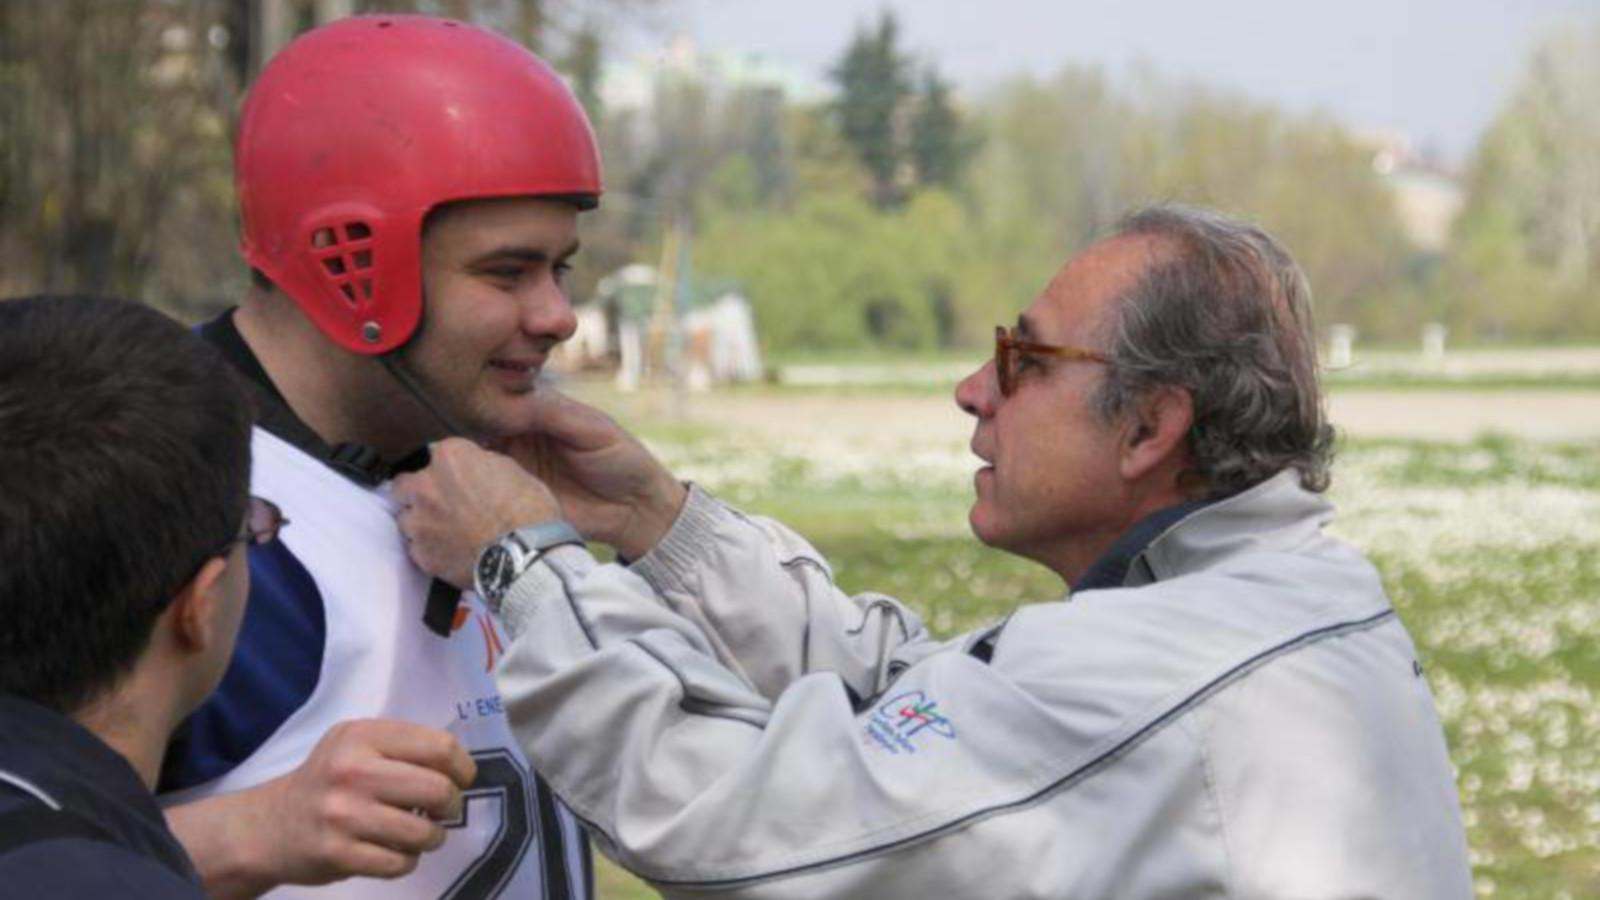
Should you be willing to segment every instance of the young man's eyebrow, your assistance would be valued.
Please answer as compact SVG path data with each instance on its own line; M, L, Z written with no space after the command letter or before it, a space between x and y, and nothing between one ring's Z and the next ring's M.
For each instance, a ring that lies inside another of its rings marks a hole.
M493 260L507 259L535 263L549 262L553 257L544 250L522 245L504 245L490 250L474 258L471 263L477 264ZM574 241L553 258L557 260L564 260L577 253L580 247L580 241Z

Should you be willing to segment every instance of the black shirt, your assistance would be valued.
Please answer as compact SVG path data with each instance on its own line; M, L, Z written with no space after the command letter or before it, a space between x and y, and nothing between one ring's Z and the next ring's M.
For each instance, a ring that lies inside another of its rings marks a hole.
M154 798L126 759L73 720L22 698L0 694L0 897L38 899L64 897L200 898L205 897L189 857L167 827Z

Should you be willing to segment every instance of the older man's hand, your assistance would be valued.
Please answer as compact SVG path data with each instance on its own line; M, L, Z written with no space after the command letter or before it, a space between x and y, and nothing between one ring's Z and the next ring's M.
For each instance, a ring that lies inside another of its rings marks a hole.
M432 445L430 464L423 470L398 476L393 482L393 497L401 508L396 517L411 559L419 568L458 587L470 590L478 555L489 542L516 528L561 518L562 511L551 491L537 478L512 459L463 439L451 438Z
M493 444L541 479L556 494L566 518L587 538L612 545L623 557L638 558L650 550L671 527L683 505L688 491L641 443L602 412L542 386L534 399L539 406L538 425L529 433L497 441Z

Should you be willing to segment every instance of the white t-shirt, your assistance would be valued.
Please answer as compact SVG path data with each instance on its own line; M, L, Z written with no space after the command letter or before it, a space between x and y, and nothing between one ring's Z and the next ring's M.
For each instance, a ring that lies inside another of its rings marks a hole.
M506 641L491 611L471 592L461 598L446 638L422 621L431 580L408 561L386 486L366 488L260 427L253 438L252 493L276 502L290 523L271 546L251 548L252 590L236 656L218 691L190 720L172 747L162 780L164 806L247 788L289 772L300 764L330 727L350 718L397 718L450 730L461 739L479 766L461 821L451 824L444 846L423 855L415 872L398 881L356 879L317 888L282 887L270 897L503 897L587 900L590 876L587 841L576 821L536 777L508 727L492 673Z

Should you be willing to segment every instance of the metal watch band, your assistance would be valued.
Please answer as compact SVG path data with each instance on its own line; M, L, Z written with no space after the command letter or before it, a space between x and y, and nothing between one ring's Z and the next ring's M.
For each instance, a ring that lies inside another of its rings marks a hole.
M474 571L474 586L481 597L492 607L498 609L500 601L511 585L550 549L567 544L582 546L583 539L572 525L562 520L553 520L517 529L504 535L481 552Z
M566 544L584 545L583 538L571 524L564 520L553 520L542 523L517 529L512 532L528 550L535 551L536 555L554 547Z

